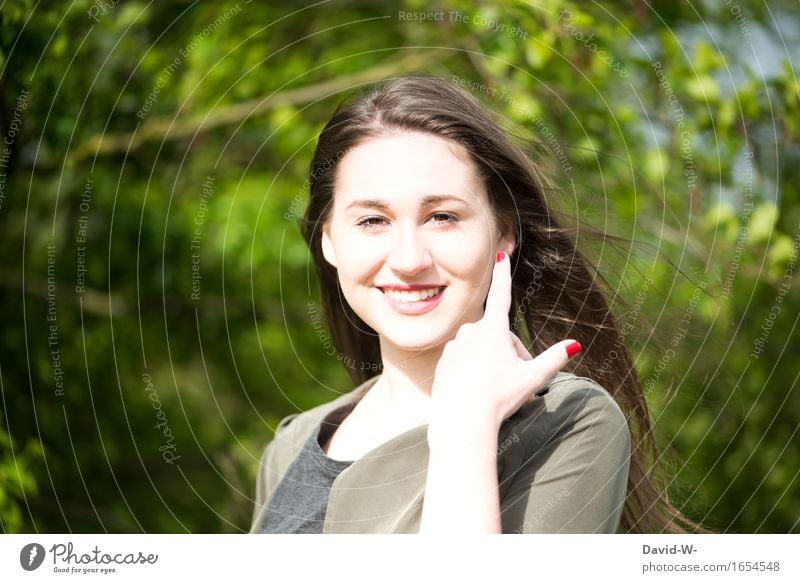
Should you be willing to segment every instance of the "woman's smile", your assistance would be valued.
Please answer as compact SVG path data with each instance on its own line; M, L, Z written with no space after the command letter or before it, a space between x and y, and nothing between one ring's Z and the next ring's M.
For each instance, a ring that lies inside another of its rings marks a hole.
M409 291L400 291L396 289L379 288L383 293L390 307L398 313L406 315L417 315L426 313L435 309L439 304L444 296L445 286Z

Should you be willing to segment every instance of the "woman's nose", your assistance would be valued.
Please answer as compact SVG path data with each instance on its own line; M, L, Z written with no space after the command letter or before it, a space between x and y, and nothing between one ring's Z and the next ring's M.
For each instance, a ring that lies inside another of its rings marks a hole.
M424 236L411 227L398 232L392 243L392 247L389 254L387 263L391 269L408 274L413 274L427 268L433 263Z

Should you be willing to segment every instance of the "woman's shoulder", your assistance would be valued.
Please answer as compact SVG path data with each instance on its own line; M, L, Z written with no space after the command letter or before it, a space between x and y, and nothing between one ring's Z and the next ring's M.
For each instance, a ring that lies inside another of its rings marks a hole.
M565 411L576 408L583 409L602 410L613 416L624 416L619 405L608 389L597 381L588 377L580 376L566 372L559 372L547 384L547 391L543 398L543 402L547 410L554 411L560 410Z
M606 387L593 379L566 372L558 372L547 384L545 394L520 408L510 419L512 426L525 428L527 433L537 439L547 439L557 435L589 431L601 438L630 441L630 434L626 416L615 399Z

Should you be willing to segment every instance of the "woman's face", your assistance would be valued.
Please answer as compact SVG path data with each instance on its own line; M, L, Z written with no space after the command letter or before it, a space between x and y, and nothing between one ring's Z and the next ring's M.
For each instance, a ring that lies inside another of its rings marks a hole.
M427 133L404 131L370 139L348 152L338 165L333 206L330 217L323 229L322 246L325 259L336 268L343 293L350 306L380 336L383 349L387 342L402 350L423 350L437 347L452 339L461 325L481 318L491 279L495 253L501 249L510 254L513 249L513 237L501 238L483 185L462 146Z

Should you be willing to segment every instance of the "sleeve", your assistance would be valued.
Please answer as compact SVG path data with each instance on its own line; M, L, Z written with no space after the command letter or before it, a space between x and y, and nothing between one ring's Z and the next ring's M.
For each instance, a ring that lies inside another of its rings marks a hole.
M275 436L266 446L261 456L256 479L255 504L251 521L250 533L255 533L259 531L264 517L269 498L276 488L279 477L274 467L274 455L280 438L279 433L299 414L295 413L283 418L279 423L275 431Z
M538 415L511 431L521 433L518 466L501 487L501 504L503 533L613 533L617 531L626 498L631 446L630 434L626 418L613 398L601 386L586 378L586 383L573 388L565 386L547 396L548 402Z

